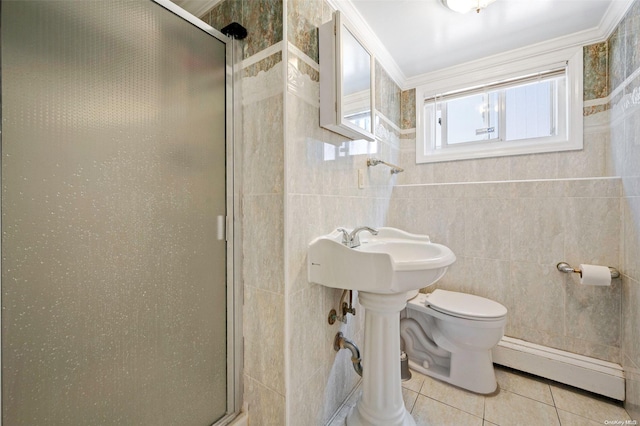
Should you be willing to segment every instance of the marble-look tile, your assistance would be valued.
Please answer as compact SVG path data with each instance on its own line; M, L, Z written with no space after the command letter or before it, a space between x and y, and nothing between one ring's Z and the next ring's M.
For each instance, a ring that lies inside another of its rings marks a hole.
M485 413L484 418L488 421L500 425L560 425L555 407L508 391L500 391L498 394L486 397L485 406Z
M616 346L620 345L621 327L620 313L621 309L621 286L618 280L613 280L611 287L586 286L578 284L578 277L567 277L565 305L565 331L568 336L579 339L587 340L611 346Z
M640 368L625 355L622 365L625 370L626 390L626 398L624 404L626 410L632 419L636 420L640 420ZM640 360L636 360L640 363Z
M636 1L632 5L624 18L625 24L625 29L627 37L626 42L627 43L626 50L627 55L626 60L627 75L631 75L636 70L640 67L640 53L638 50L640 46L640 3Z
M485 396L456 387L444 382L439 381L430 377L426 377L420 391L421 396L425 396L478 417L482 417L484 412Z
M623 276L622 281L622 351L629 361L629 366L640 365L640 339L637 338L640 336L640 282L627 278L629 277ZM640 406L640 395L637 395L638 403Z
M568 198L564 222L565 226L565 261L571 264L579 264L583 263L616 266L619 260L620 216L621 212L619 198Z
M605 104L587 106L583 108L583 117L586 118L605 112L607 112L610 108L609 102Z
M426 288L423 292L432 292L439 288L445 290L463 292L468 291L467 280L468 273L467 272L467 264L470 260L470 258L464 257L456 254L456 260L448 269L446 274L437 282L433 285Z
M266 72L272 69L273 67L282 62L282 53L283 52L279 51L255 63L245 67L242 70L242 78L254 77L258 76L262 72ZM264 81L257 83L261 85L273 84L275 80L276 85L278 81L274 79L274 80ZM276 87L271 90L279 93L282 91L280 87ZM247 82L243 81L241 85L247 86Z
M513 312L515 307L513 299L513 288L510 273L510 262L505 260L468 257L464 263L465 273L462 285L463 292L483 297L493 300L504 305L509 311ZM507 321L510 321L509 316Z
M317 63L319 62L318 43L318 29L325 21L323 21L323 0L287 0L288 26L288 40L297 47L309 57Z
M510 239L509 220L510 200L501 198L487 199L467 199L465 207L465 246L462 255L473 257L480 257L494 259L509 260L510 256Z
M284 360L284 326L284 303L283 296L250 287L245 285L243 318L244 322L244 373L249 376L281 395L285 395Z
M390 205L387 220L387 225L393 227L399 228L411 233L424 233L428 227L425 220L427 216L425 215L427 203L426 199L417 199L410 198L406 199L399 199Z
M543 380L513 370L509 370L502 368L496 368L495 371L497 381L500 389L504 390L542 402L546 404L553 405L553 400L549 385Z
M541 345L556 349L565 350L564 325L560 324L557 331L550 332L546 332L524 325L515 326L510 322L508 320L505 335L512 337L517 338Z
M602 426L604 422L600 421L596 421L583 417L577 415L563 410L558 409L557 411L560 422L562 426Z
M626 36L624 28L624 20L614 31L607 41L609 54L609 92L615 90L623 82L626 77Z
M511 261L533 262L543 264L557 263L564 255L564 220L565 202L563 198L542 200L529 198L519 198L512 201L512 207L510 211L510 239Z
M251 420L251 425L264 426L281 426L285 424L286 412L284 396L265 386L245 373L244 380L244 391L245 401L250 401L249 415Z
M294 388L287 396L287 404L289 408L287 415L287 424L304 425L324 425L338 408L338 405L332 407L324 405L326 399L318 396L323 395L329 390L323 373L321 368L314 373L304 369L298 375L307 377L300 387ZM312 364L309 361L305 366L320 364ZM289 370L295 372L295 368Z
M403 387L402 390L402 394L405 407L409 413L410 412L412 411L415 405L417 399L419 395L418 392L412 391Z
M401 92L401 129L414 129L416 126L416 98L415 100L416 93L415 89L412 89Z
M375 67L375 108L379 111L388 119L398 127L401 128L401 93L400 89L380 64L376 60Z
M266 290L272 293L284 294L284 242L282 238L284 230L284 209L282 195L248 195L244 197L243 204L243 274L245 285Z
M340 408L345 400L345 405L354 406L358 399L360 394L361 379L355 372L352 365L350 352L346 350L335 352L332 347L333 336L331 336L331 340L327 340L327 348L332 352L323 367L324 387L322 394L323 407L322 410L327 417ZM350 333L344 330L344 334L361 347L362 340L361 335ZM319 394L313 397L319 399Z
M482 418L473 415L430 398L419 395L411 413L415 421L417 426L430 426L434 425L443 426L457 426L461 425L470 426L481 426L483 422Z
M575 179L560 181L564 186L564 196L569 197L590 198L594 198L598 197L603 198L617 198L621 196L622 188L622 182L620 178L616 177L614 178Z
M622 172L622 176L640 176L640 167L637 165L640 164L640 140L638 137L638 132L640 132L640 107L636 104L625 113L625 126L624 141L618 141L624 143L624 156L622 164L623 167ZM630 96L638 97L637 93L640 92L640 87L635 87L635 92L637 92ZM637 83L640 86L640 77Z
M433 174L434 168L434 164L416 164L415 161L416 156L415 149L409 150L404 150L400 151L399 164L406 170L398 176L398 185L413 184L429 184L434 182ZM406 143L415 145L415 137ZM403 139L400 143L404 143Z
M514 156L509 157L510 174L509 177L512 180L541 179L553 179L558 177L558 153L539 153L537 154Z
M289 194L287 198L287 206L285 223L287 228L285 244L287 248L287 268L289 280L288 292L292 293L311 286L307 279L307 252L309 243L316 237L333 231L324 226L325 219L322 214L322 208L321 197L316 195ZM305 226L300 226L299 218L305 217Z
M410 380L401 382L404 389L410 390L414 392L420 392L421 389L426 378L426 376L418 372L411 370L412 376Z
M248 35L243 46L244 58L248 58L261 51L283 40L283 0L242 0L242 21L239 22L248 27Z
M551 390L556 407L560 410L562 410L599 422L603 424L605 420L625 420L630 419L629 415L622 407L607 400L597 398L592 395L575 389L557 385L551 385Z
M434 182L440 183L463 182L505 181L510 179L509 165L510 161L510 157L497 157L491 158L434 163Z
M512 198L556 198L565 196L565 181L561 180L533 180L531 181L515 181L510 183L510 194ZM537 200L537 202L555 202L550 200Z
M602 133L592 134L585 132L584 139L583 149L576 151L568 151L556 153L558 164L558 178L576 178L597 177L606 176L607 167L606 169L607 161L608 135Z
M556 334L563 334L565 289L564 275L558 272L554 263L544 265L531 262L517 261L511 263L511 304L515 308L508 316L508 322L519 328L525 327L534 328L545 333Z
M609 94L608 85L608 46L606 42L603 42L583 47L583 54L584 80L583 85L584 101L604 98Z
M464 191L465 198L508 198L512 195L510 194L511 182L507 181L502 182L483 182L461 183L455 186L460 186Z
M327 322L328 312L324 312L324 307L322 303L313 303L322 300L323 287L317 284L313 284L308 288L296 292L288 296L288 314L295 319L289 326L287 348L290 354L288 368L290 372L287 385L296 390L295 395L304 395L303 400L313 401L317 399L304 384L308 383L311 373L320 368L323 361L323 350L332 343L318 336L323 336ZM319 379L324 383L324 376Z
M220 31L220 30L233 22L237 22L243 25L242 12L242 0L225 0L217 3L206 15L209 19L204 21L206 22L214 28Z
M624 176L624 170L627 141L625 139L625 121L614 113L613 118L610 124L610 141L611 150L609 162L610 162L610 170L613 175ZM614 100L610 102L615 105Z
M574 353L618 364L621 362L621 353L620 344L614 345L610 345L604 344L598 340L594 340L594 336L590 336L586 339L577 338L567 333L564 338L563 350Z
M464 200L456 198L443 198L437 199L429 198L424 201L422 212L417 212L417 216L420 220L420 226L415 227L419 233L428 234L432 242L443 244L450 248L455 253L462 253L465 241Z
M269 97L263 100L244 106L244 125L243 132L244 154L243 163L245 172L243 176L243 184L245 193L253 194L284 193L284 169L283 165L284 159L283 139L284 135L283 110L283 99L280 95Z

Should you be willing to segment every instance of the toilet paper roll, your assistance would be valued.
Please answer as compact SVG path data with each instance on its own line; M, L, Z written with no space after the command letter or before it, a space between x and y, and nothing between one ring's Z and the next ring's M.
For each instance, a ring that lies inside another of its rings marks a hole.
M611 286L611 272L607 266L584 264L580 264L581 275L580 283L584 285L599 286Z

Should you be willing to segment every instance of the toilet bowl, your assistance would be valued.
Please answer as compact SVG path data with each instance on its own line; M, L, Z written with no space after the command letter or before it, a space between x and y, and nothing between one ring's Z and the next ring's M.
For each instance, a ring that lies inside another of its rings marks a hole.
M409 359L409 365L413 370L471 391L484 394L495 392L497 385L491 355L492 348L496 346L504 334L504 329L506 322L507 309L499 303L479 296L438 289L431 293L408 294L406 317L402 319L400 324L403 347Z

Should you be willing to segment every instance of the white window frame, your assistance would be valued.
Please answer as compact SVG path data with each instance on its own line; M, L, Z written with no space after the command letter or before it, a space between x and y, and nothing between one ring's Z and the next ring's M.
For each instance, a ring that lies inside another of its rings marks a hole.
M441 78L436 78L431 82L416 88L416 163L430 163L459 160L575 150L581 150L583 146L583 52L581 47L574 47L545 54L493 63L489 60L468 72L448 76L444 72ZM425 132L429 131L435 123L431 123L432 117L425 113L425 100L470 88L486 85L560 68L566 66L566 134L560 139L554 137L512 141L488 141L484 143L462 144L458 146L449 146L443 149L434 149Z

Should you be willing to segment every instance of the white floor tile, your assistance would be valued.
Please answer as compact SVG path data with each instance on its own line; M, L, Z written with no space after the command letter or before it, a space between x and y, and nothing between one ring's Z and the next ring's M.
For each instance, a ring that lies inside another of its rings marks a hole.
M555 407L502 389L497 395L489 396L485 397L485 412L484 417L487 421L503 426L516 426L521 425L525 426L542 425L547 426L560 425Z
M603 424L608 420L630 420L630 417L624 408L614 403L599 399L591 396L583 392L569 388L551 385L551 390L555 405L557 408Z
M468 413L419 394L413 410L411 414L416 422L416 426L483 426L483 418L474 416Z

